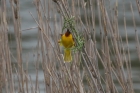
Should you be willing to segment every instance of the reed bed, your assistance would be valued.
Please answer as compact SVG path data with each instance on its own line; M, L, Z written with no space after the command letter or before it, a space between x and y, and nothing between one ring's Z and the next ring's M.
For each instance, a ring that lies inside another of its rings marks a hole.
M123 24L124 26L125 38L123 40L119 30L118 15L118 1L116 0L115 4L112 8L109 0L33 0L34 7L36 10L36 17L32 14L31 10L29 13L32 18L36 24L36 27L32 27L24 29L21 29L20 6L20 0L1 0L0 13L0 22L1 26L0 37L0 76L0 93L136 93L135 92L133 85L132 71L131 62L131 56L129 48L129 42L127 32L127 24L125 14L125 4L126 0L122 0L124 13L122 17L124 18ZM28 72L29 65L28 57L26 62L23 61L23 57L22 38L22 33L32 29L38 29L37 40L37 46L34 46L34 55L33 55L35 59L33 64L35 67L34 71L36 72L35 81L33 81L31 76ZM76 44L76 48L73 52L73 61L68 63L64 63L63 58L63 48L59 47L58 41L60 38L60 34L67 29L70 29L75 39ZM12 25L14 29L14 33L16 44L16 55L13 55L9 45L8 29L9 25L7 15L7 3L11 4L10 5L12 16ZM140 47L138 33L132 5L130 1L130 7L132 14L132 20L134 27L135 38L137 55L140 60ZM42 92L41 87L38 80L39 76L39 70L43 71L44 80L43 84L44 88ZM140 9L139 2L140 1L136 0L136 3L139 14ZM12 59L15 60L17 65L12 65ZM104 70L101 73L101 67Z

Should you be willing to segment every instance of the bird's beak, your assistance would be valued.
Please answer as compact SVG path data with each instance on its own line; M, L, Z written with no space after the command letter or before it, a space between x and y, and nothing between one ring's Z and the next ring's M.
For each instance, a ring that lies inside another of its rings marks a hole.
M60 34L61 37L63 34Z

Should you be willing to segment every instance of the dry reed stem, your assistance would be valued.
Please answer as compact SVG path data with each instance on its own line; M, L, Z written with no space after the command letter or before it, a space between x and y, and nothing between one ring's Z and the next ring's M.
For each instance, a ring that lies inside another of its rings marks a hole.
M37 26L28 28L28 29L21 30L21 24L19 12L20 12L20 5L19 0L10 0L13 17L12 16L13 22L14 31L16 42L17 54L16 58L10 51L8 37L8 26L6 16L7 13L6 8L6 1L2 0L2 7L0 11L4 13L0 16L1 21L0 44L1 45L0 52L0 66L3 68L0 68L0 81L4 81L0 85L0 92L13 93L17 92L28 93L41 93L41 87L39 83L39 69L43 70L44 78L44 89L46 93L104 93L119 93L120 91L123 93L134 93L133 83L132 78L132 71L129 46L129 41L127 33L127 24L125 14L125 3L123 7L124 11L124 23L125 37L126 49L121 35L119 30L118 17L118 1L116 0L115 6L113 7L113 11L111 5L109 7L109 12L107 9L106 3L110 2L110 0L105 2L104 0L90 0L85 2L85 0L73 0L69 2L68 0L34 0L34 6L36 9L37 18L36 19L30 11L30 13ZM71 18L69 17L75 16L75 29L80 33L86 33L82 36L85 38L85 45L80 52L73 53L73 61L70 63L64 63L62 53L60 48L57 42L60 36L58 35L61 31L63 25L64 17ZM26 59L26 67L23 71L22 54L22 42L21 38L23 30L24 31L38 28L38 32L37 45L35 49L36 52L33 53L34 57L35 72L36 74L34 83L32 78L28 71L29 65L28 54ZM130 4L135 32L135 38L137 49L139 60L140 56L139 38L137 32L133 9L132 5ZM99 26L99 30L96 29L96 18L95 14L96 6L97 5L98 18ZM11 56L17 63L17 67L11 65ZM96 34L100 30L100 39L98 42ZM17 77L16 82L13 78L13 67L15 71L15 76ZM98 64L101 64L103 68L103 74L102 74ZM138 11L140 11L139 6L138 0L136 0L137 4ZM98 49L97 44L101 45L101 49ZM118 85L121 87L121 90L118 89ZM16 83L18 84L17 88L15 87ZM87 13L91 12L90 15ZM114 82L119 82L117 84ZM42 66L40 69L40 65Z

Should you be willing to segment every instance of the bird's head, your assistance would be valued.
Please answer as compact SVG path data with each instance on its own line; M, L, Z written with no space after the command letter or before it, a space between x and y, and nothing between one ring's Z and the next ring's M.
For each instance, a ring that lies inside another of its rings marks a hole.
M71 33L68 28L65 34L66 37L68 37Z

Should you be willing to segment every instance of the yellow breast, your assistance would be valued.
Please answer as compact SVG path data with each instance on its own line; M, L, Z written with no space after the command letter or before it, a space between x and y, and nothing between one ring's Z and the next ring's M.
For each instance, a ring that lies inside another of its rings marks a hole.
M74 41L72 35L70 34L69 36L65 36L65 34L63 34L61 38L62 42L62 45L66 48L70 48L74 45Z

